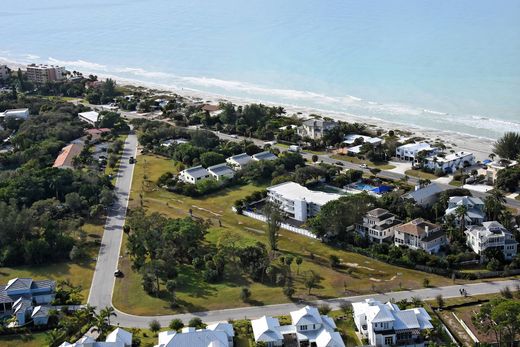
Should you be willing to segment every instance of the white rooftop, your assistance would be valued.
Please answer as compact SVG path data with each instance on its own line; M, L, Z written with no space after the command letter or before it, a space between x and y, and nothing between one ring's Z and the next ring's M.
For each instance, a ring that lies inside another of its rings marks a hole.
M469 152L460 151L458 152L449 154L444 157L438 156L433 156L428 158L428 160L433 160L433 158L437 158L437 162L441 163L444 162L449 162L470 156L473 156L473 153Z
M260 318L251 321L255 341L271 342L283 340L283 337L279 330L280 325L278 319L272 317L264 316Z
M91 122L95 123L98 121L99 117L99 113L95 111L87 111L89 112L85 112L79 113L79 116L90 121Z
M268 191L281 195L286 199L297 200L302 200L322 206L331 201L339 199L341 195L332 193L328 193L319 191L313 191L301 185L294 182L285 182L280 184L267 188Z
M377 137L372 137L364 135L356 134L350 134L345 136L345 140L343 142L347 144L352 144L357 140L355 139L361 138L363 139L363 143L368 143L375 144L379 143L383 140L382 139Z

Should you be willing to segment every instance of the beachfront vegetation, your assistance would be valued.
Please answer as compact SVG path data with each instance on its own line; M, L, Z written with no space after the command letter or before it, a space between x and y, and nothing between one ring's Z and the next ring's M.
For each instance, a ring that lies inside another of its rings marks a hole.
M495 142L493 150L495 154L499 156L504 159L514 160L519 159L520 151L520 133L510 132L506 132L502 137Z

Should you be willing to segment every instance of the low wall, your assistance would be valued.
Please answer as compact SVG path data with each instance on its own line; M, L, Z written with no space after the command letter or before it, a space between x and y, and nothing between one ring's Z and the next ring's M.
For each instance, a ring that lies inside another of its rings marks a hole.
M285 223L281 223L281 228L310 238L317 239L316 235L315 235L306 229L300 228ZM267 218L263 215L256 213L248 211L242 211L242 214L251 218L265 222L267 221Z

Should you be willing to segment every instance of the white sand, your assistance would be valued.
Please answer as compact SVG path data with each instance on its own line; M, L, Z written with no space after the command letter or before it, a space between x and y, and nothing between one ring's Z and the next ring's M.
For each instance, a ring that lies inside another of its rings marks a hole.
M345 113L324 111L318 109L295 106L295 105L274 104L260 100L236 98L217 94L213 94L185 88L179 89L166 85L150 83L128 79L123 79L117 76L94 73L101 78L111 78L115 80L120 84L127 84L135 86L140 86L178 94L188 98L199 98L209 103L217 103L223 101L229 101L239 105L243 105L253 103L261 103L273 106L283 106L286 110L288 115L297 114L303 117L312 114L317 114L339 120L350 122L356 122L374 125L374 129L380 128L385 130L396 129L413 133L414 136L426 138L431 142L438 140L442 142L447 146L449 150L473 152L478 160L485 160L492 151L494 140L449 131L421 128L399 124L378 120L368 119L351 114ZM2 61L0 58L0 63L7 64L11 69L25 68L25 66L7 61ZM89 72L82 72L87 76Z

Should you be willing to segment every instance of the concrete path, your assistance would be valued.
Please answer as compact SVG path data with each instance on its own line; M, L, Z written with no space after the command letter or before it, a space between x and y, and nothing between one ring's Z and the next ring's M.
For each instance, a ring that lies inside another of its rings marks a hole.
M137 145L137 136L134 134L129 134L126 140L121 158L115 186L116 201L109 211L100 248L87 303L99 309L112 305L112 294L115 282L114 272L117 268L125 220L131 187L134 165L128 163L131 156L136 157Z
M507 286L513 290L520 284L520 280L508 280L506 281L484 282L462 285L457 285L442 287L427 288L408 291L391 292L382 294L355 296L305 303L292 303L219 310L163 316L136 316L127 314L117 310L117 317L113 321L123 327L132 327L143 328L148 327L149 322L154 319L157 319L163 327L168 325L171 320L177 318L183 320L186 324L192 317L199 317L206 323L210 323L227 320L250 319L258 318L264 315L285 315L308 304L319 304L326 303L330 305L332 309L339 309L340 305L343 301L358 302L368 298L373 298L385 302L393 298L397 301L417 297L423 300L428 299L433 299L440 294L445 298L456 297L460 296L459 290L463 288L467 291L468 295L476 295L497 293Z

